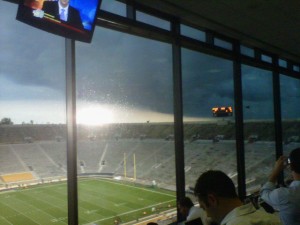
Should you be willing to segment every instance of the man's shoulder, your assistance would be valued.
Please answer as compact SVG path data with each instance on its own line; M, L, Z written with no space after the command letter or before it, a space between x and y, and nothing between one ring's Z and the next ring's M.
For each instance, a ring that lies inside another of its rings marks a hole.
M202 215L202 209L201 208L196 206L193 206L190 208L189 215L200 215L198 216Z
M191 220L198 218L205 219L205 214L203 210L204 209L199 208L201 207L194 206L190 208L188 217L187 218L188 221Z
M236 221L240 223L232 223L235 225L239 224L248 225L260 224L261 225L280 225L281 223L279 218L278 215L272 214L270 214L266 212L262 209L258 209L260 210L256 210L254 213L248 214L244 215L246 216L242 216Z
M236 218L233 219L227 222L226 225L258 225L256 224L263 225L280 225L282 224L280 221L279 217L272 214L261 216L257 216L259 215L255 214L251 216L247 215Z
M266 212L262 209L255 209L251 204L244 205L236 208L229 214L228 214L222 222L226 223L228 225L252 225L256 224L265 225L277 225L281 224L278 216L274 214L270 214Z

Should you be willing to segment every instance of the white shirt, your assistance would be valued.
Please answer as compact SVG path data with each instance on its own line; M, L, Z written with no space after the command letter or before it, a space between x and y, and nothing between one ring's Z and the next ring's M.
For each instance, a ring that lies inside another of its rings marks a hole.
M203 210L200 208L196 206L192 206L189 211L189 213L186 219L186 221L188 221L198 218L202 218L202 217L204 214Z
M273 214L270 214L266 212L262 209L257 210L252 204L253 203L248 203L250 204L243 205L234 209L226 215L223 219L221 223L221 225L277 225L281 224L278 216Z
M61 15L62 11L63 8L64 10L64 17L67 22L68 17L68 13L69 5L66 7L62 7L59 1L58 0L59 11L59 15Z
M289 187L283 187L277 188L272 182L268 182L262 187L261 192L261 198L275 209L279 211L280 217L284 225L300 225L300 181L293 181Z
M197 206L194 206L190 208L189 213L186 219L183 224L185 224L185 222L188 222L195 219L200 218L202 221L203 225L208 225L210 224L205 211L201 208Z

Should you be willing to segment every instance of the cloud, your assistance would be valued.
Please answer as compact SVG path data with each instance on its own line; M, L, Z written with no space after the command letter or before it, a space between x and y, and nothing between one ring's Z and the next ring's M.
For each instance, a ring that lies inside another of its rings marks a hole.
M151 117L147 113L151 112L156 115L173 115L173 100L172 45L115 31L100 27L96 27L93 39L91 44L76 42L76 68L77 100L95 104L119 106L120 110L139 112L146 117ZM28 101L38 105L43 99L47 105L65 101L65 39L37 29L15 20L18 5L0 1L1 28L0 45L1 50L0 57L0 103L2 108L4 100L27 107L25 111L36 108L26 105ZM190 117L211 117L211 108L215 106L234 105L233 78L233 66L231 61L182 48L182 72L184 115ZM244 105L249 105L251 110L245 110L245 115L259 116L273 118L273 104L272 76L271 72L243 65L242 70L243 91ZM281 80L281 89L283 110L285 116L292 115L297 118L299 97L299 80L289 78ZM135 113L129 113L127 117L129 121L131 116L144 120ZM115 8L115 4L106 2L104 7ZM43 117L44 111L32 115ZM14 105L15 113L21 109ZM269 108L260 113L265 106ZM39 121L49 121L46 118Z
M78 56L77 58L78 90L80 99L89 99L103 103L108 103L115 104L115 103L128 105L142 109L148 109L157 110L161 112L172 112L172 86L171 49L169 45L140 38L101 28L96 28L95 33L96 37L91 45L87 45L79 43L77 51ZM83 54L88 51L90 54Z
M49 87L34 85L25 85L17 83L12 82L11 80L7 79L7 77L0 75L0 101L7 100L22 100L31 101L32 99L36 100L38 99L42 99L46 101L48 100L55 99L64 99L64 95L60 92L54 89L49 88Z
M65 85L60 79L64 80L64 76L65 71L64 67L65 63L64 42L64 38L39 30L19 21L15 19L17 11L17 4L14 4L1 1L0 13L1 15L1 31L0 42L1 54L0 58L1 68L1 75L5 74L13 82L23 85L35 85L46 86L58 89L62 91Z
M243 100L251 103L256 102L272 102L273 100L273 81L272 72L252 67L248 66L243 66L242 69L243 76L242 77L243 99Z
M1 99L0 103L1 107L0 112L0 118L6 117L11 118L12 122L16 124L29 123L32 119L36 124L57 123L55 124L62 123L66 123L66 116L65 105L63 101L41 100L34 100L26 101L22 100L18 101L2 101Z

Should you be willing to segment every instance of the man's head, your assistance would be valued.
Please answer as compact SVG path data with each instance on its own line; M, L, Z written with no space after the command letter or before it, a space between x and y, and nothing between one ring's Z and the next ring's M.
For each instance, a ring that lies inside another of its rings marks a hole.
M289 156L290 163L290 167L292 171L298 174L300 174L300 148L295 148L297 149L292 150Z
M214 222L220 222L227 213L233 209L242 204L238 197L236 193L235 186L231 179L223 172L219 171L210 170L202 174L198 179L195 186L194 193L198 198L200 205L206 212L208 217L212 218Z
M62 7L67 7L69 4L69 0L59 0L59 4L60 3Z
M181 199L180 199L178 203L179 212L185 217L187 217L189 213L190 208L193 206L194 206L194 205L190 198L186 197L185 197Z

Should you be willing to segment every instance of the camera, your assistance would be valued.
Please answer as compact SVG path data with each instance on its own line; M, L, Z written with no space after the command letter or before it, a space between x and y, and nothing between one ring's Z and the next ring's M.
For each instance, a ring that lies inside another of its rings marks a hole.
M289 166L290 164L290 160L291 159L287 158L284 163L285 166Z

